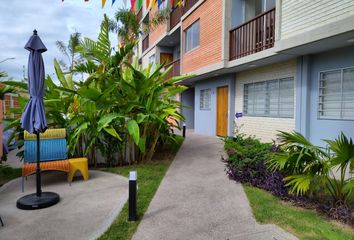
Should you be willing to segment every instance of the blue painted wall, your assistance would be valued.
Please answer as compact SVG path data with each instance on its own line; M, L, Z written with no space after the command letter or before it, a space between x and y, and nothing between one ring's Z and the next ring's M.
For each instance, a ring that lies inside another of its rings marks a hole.
M214 136L216 135L216 91L217 87L228 86L229 95L228 98L229 118L228 121L228 134L232 135L233 128L230 126L233 126L234 107L235 97L235 79L234 75L224 75L216 78L199 81L195 83L195 107L194 105L195 113L195 124L194 128L196 133L199 133ZM200 90L211 88L211 110L200 110Z
M302 117L302 124L300 124L301 118L296 117L297 124L296 124L298 132L301 125L302 131L314 144L325 145L321 139L333 139L337 137L342 130L347 136L354 138L354 121L340 120L328 120L318 119L318 98L319 92L318 88L319 80L319 72L329 70L354 66L354 46L342 48L310 56L307 66L305 66L304 75L303 79L306 79L306 71L308 71L309 82L304 81L302 85L297 85L297 94L301 94L300 90L309 87L310 91L302 91L302 108L307 106L309 117ZM308 70L305 69L308 67Z
M184 115L185 119L184 123L186 124L186 128L189 129L194 129L194 101L195 89L193 88L189 88L189 89L182 93L181 96L181 101L184 106L182 106L182 115Z

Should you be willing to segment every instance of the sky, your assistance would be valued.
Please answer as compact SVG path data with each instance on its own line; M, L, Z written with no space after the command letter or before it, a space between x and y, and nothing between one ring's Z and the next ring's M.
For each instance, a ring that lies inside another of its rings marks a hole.
M38 34L48 49L43 55L46 74L54 75L53 58L66 60L66 57L61 54L57 48L55 42L60 40L67 44L71 33L78 32L82 33L82 37L87 37L96 40L100 29L101 22L105 13L110 17L114 16L115 11L122 7L124 0L116 0L113 6L111 6L111 0L107 0L105 7L102 10L101 0L89 0L89 3L82 0L52 0L0 0L0 62L8 58L16 58L0 63L0 71L4 71L8 73L9 77L19 80L23 79L23 66L25 66L25 73L27 77L27 64L29 52L23 48L32 34L34 29L38 30ZM111 39L116 46L116 38L112 33Z

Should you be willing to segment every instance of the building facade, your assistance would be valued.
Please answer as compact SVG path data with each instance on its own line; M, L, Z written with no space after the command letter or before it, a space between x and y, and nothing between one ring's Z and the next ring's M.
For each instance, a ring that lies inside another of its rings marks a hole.
M350 0L216 0L187 0L182 7L171 12L169 21L151 30L147 36L143 36L139 44L139 56L144 67L152 62L163 63L174 66L170 75L191 74L191 78L182 82L190 88L180 96L183 104L182 113L186 116L185 126L202 134L224 136L232 136L235 131L235 121L241 132L268 141L276 138L277 131L299 131L316 144L322 144L321 139L333 139L343 131L347 136L354 137L354 1ZM147 21L159 11L157 3L152 10L144 7L139 11L141 22ZM242 113L242 117L235 119L235 113Z

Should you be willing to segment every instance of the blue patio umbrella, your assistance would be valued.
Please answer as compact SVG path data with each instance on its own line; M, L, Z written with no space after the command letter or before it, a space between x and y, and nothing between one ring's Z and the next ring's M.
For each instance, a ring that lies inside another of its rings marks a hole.
M45 70L42 55L47 49L38 35L35 29L33 34L25 46L25 49L29 51L28 70L28 86L30 98L22 114L21 123L22 128L30 133L33 133L37 135L37 156L36 179L36 193L30 194L20 198L17 202L17 207L24 210L38 209L48 207L58 203L60 198L58 194L51 192L42 192L41 187L40 158L40 133L45 132L47 126L44 108L43 95L44 97L44 86Z

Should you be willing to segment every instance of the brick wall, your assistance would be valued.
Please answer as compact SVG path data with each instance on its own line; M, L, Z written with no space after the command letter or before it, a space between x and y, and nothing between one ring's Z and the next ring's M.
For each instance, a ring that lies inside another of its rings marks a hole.
M0 127L0 158L3 154L3 131L3 127L2 120L7 118L20 117L20 116L8 113L9 109L13 107L19 107L18 97L16 95L12 94L6 94L4 100L0 100L0 118L1 122Z
M19 107L18 97L16 95L12 94L6 94L2 105L3 109L2 114L3 112L3 117L4 119L16 117L13 114L9 113L9 111L11 108L15 108Z
M159 39L167 33L167 25L168 21L164 22L166 23L161 24L156 27L152 27L152 28L149 34L149 46L152 46L156 44ZM154 8L151 9L150 14L150 20L154 17L158 10L158 4L155 4Z
M249 83L261 81L290 77L294 77L294 86L296 79L296 59L285 62L279 63L242 72L236 74L236 89L235 106L236 112L243 112L243 88L244 84ZM260 117L249 117L251 116L241 118L238 120L238 124L243 124L241 132L248 135L254 135L261 140L269 143L272 139L276 139L277 130L290 131L295 129L295 104L294 106L294 118L282 118ZM295 102L295 94L294 96L294 104Z
M200 18L200 46L187 53L184 53L184 32L182 35L182 47L181 51L183 55L182 66L182 73L187 73L201 68L221 61L222 54L222 0L206 0L192 13L182 22L182 29L183 31L189 27L193 23Z

